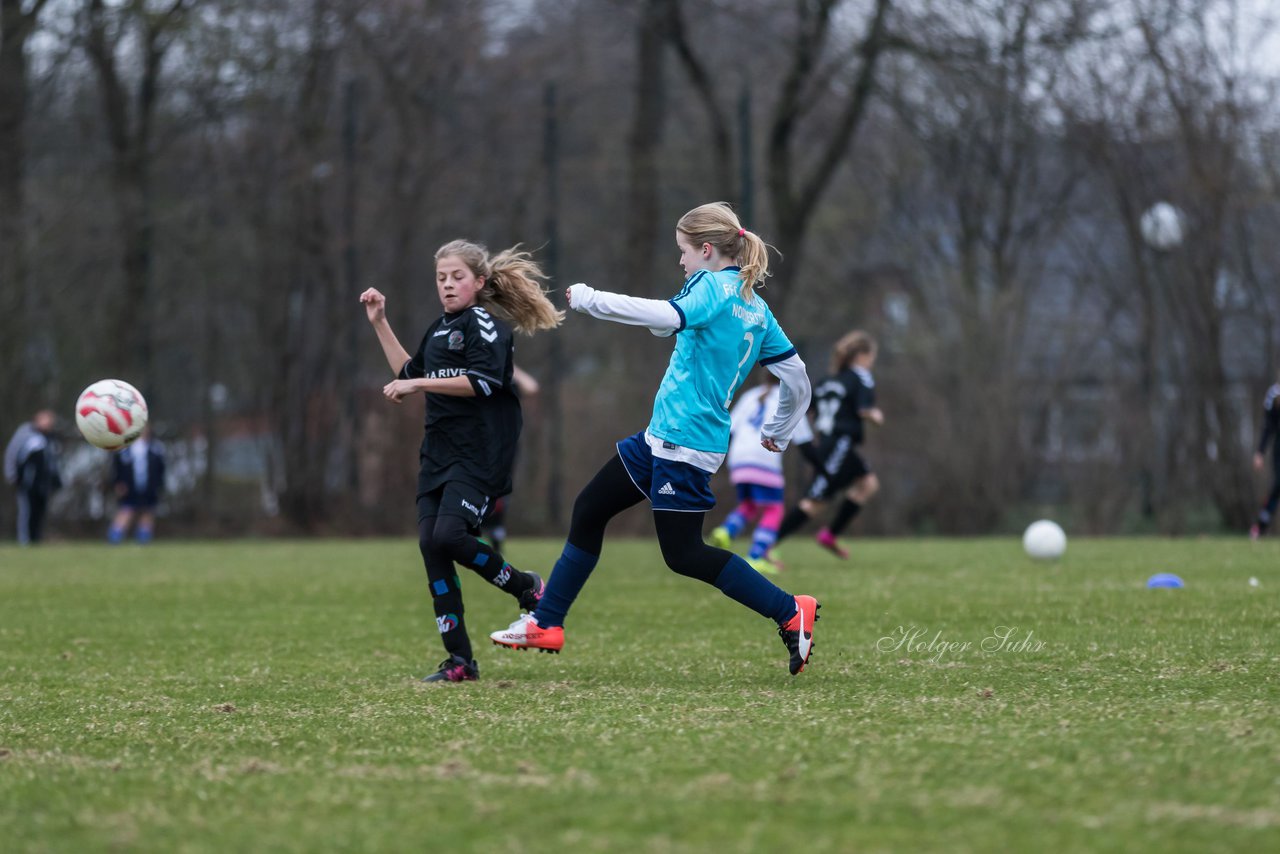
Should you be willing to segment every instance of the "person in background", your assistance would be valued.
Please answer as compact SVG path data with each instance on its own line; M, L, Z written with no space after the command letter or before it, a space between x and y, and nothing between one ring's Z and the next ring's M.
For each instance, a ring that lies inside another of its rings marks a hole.
M1264 535L1274 518L1280 499L1280 375L1277 383L1272 385L1265 394L1263 407L1264 415L1258 448L1253 457L1253 468L1260 473L1264 468L1268 445L1272 446L1272 486L1255 522L1250 529L1250 537L1255 540Z
M22 545L38 544L43 538L44 522L49 499L61 486L58 447L53 435L57 418L52 410L44 409L35 413L30 421L19 426L7 445L4 458L4 473L6 481L17 488L17 542Z
M765 370L761 383L740 396L730 412L731 436L727 462L738 500L737 506L711 534L711 544L728 550L732 541L751 524L756 524L747 558L748 563L759 572L773 573L782 568L780 561L771 553L785 509L784 496L785 481L782 455L770 452L761 446L758 438L765 421L776 411L779 398L779 380ZM792 436L792 444L816 469L821 463L813 443L813 435L807 419L800 419Z
M816 542L843 560L849 554L836 539L880 488L878 478L858 451L865 434L865 421L881 427L885 418L876 404L875 380L870 372L876 361L877 344L867 332L855 330L842 337L833 348L829 376L815 388L813 397L816 416L814 428L818 436L820 464L807 495L785 517L777 533L777 542L802 528L812 517L821 513L828 502L840 495L842 499L831 522L817 533Z
M119 545L128 534L130 526L136 521L135 538L140 545L150 543L154 536L156 508L163 493L166 468L163 445L154 439L151 427L147 426L135 442L115 453L112 459L112 484L120 505L108 529L108 542Z

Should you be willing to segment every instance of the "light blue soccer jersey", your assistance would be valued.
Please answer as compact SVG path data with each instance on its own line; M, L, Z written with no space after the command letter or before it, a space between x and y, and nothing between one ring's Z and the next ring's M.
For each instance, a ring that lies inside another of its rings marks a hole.
M733 265L719 272L699 271L688 278L680 292L670 301L680 316L676 345L656 398L649 433L655 437L691 449L715 453L727 453L730 433L730 408L733 397L757 361L765 365L784 360L797 352L762 298L752 293L750 303L742 301L740 269Z

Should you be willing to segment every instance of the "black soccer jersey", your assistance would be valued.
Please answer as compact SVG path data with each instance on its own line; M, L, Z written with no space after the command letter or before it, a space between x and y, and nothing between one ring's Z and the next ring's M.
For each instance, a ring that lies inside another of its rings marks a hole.
M1265 455L1269 445L1274 437L1277 443L1277 460L1280 461L1280 382L1269 387L1264 399L1264 416L1258 449L1258 453Z
M814 428L823 446L829 445L832 437L850 436L855 444L862 442L864 433L863 419L860 413L875 406L875 382L870 372L860 367L852 367L822 381L815 389L813 395L816 416Z
M487 496L496 497L510 493L514 453L522 425L521 405L513 391L513 337L510 327L481 307L475 305L461 312L443 315L429 327L416 354L403 367L399 375L401 379L467 377L475 390L474 398L431 393L426 394L426 416L418 492L423 495L450 481L462 481L482 490Z

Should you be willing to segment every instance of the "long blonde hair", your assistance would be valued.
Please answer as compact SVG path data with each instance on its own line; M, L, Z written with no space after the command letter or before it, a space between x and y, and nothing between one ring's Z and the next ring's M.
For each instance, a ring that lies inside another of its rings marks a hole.
M491 309L510 322L516 331L530 335L539 330L555 328L563 321L565 313L553 306L539 281L547 278L530 253L521 251L518 245L490 257L487 249L483 245L460 239L450 242L439 248L434 256L436 261L448 256L459 257L476 276L483 279L485 284L477 295L477 302L487 309Z
M725 257L733 258L741 269L740 276L742 283L740 295L748 304L753 300L752 289L762 284L768 276L768 246L758 235L743 228L736 214L727 202L715 202L702 205L689 211L681 217L676 228L695 245L710 244Z

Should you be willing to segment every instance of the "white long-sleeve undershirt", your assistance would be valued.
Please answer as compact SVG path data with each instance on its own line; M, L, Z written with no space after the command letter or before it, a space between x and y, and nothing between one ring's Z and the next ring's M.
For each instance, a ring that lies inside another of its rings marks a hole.
M600 319L648 328L654 336L665 337L672 335L680 326L680 315L670 301L634 297L595 289L586 284L578 283L570 287L570 304L573 309Z
M779 400L775 413L762 427L762 438L773 439L780 450L785 450L795 429L808 410L811 398L811 385L805 365L798 355L792 355L788 359L766 365L766 369L780 380Z

